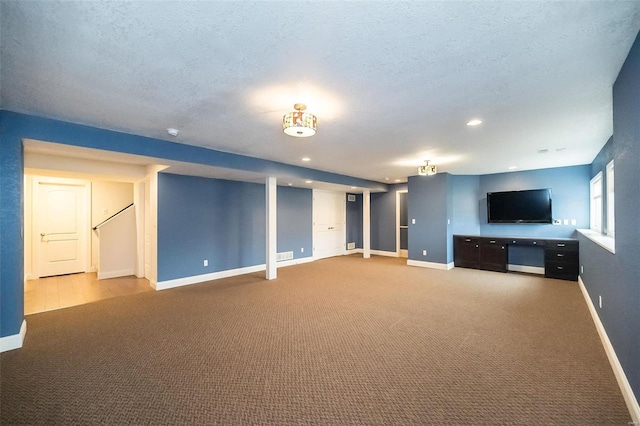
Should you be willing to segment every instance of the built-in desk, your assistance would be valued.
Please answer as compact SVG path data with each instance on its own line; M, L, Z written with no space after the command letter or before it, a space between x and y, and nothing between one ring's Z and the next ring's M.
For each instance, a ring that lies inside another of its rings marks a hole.
M578 277L579 250L578 239L549 239L514 237L515 238L458 235L454 235L454 263L456 267L463 267L503 272L507 272L508 258L508 246L512 245L541 247L544 252L544 260L545 277L576 281Z

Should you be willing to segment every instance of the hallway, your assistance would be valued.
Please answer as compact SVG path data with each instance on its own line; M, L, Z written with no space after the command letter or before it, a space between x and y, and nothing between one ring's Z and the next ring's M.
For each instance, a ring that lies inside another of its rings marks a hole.
M49 277L26 281L25 289L25 315L85 304L99 300L149 291L154 291L147 279L131 276L102 280L98 281L96 273L80 273Z

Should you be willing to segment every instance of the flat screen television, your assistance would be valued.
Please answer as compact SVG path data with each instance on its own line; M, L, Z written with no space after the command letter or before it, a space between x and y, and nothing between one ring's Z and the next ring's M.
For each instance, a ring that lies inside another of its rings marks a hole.
M499 192L487 193L487 203L488 223L529 223L548 224L552 223L552 198L550 189L536 189L530 190Z

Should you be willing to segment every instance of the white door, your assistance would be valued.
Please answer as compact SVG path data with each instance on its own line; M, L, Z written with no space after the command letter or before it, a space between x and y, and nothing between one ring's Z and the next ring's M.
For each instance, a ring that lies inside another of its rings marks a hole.
M151 232L151 196L150 179L146 179L144 183L144 277L151 280L151 239L152 241Z
M319 190L313 190L313 234L314 258L318 259L345 254L346 234L346 194Z
M34 226L33 237L38 269L37 273L39 277L68 274L86 271L88 228L88 196L89 188L87 182L63 179L47 178L34 178L33 222Z

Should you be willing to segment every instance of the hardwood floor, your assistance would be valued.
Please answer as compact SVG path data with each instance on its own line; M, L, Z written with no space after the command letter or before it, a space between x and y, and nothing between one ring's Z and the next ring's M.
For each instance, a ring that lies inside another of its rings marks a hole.
M154 291L150 285L148 279L131 276L110 279L98 280L96 273L81 273L36 279L27 281L25 288L25 315L79 305L113 297L122 296L148 291Z

